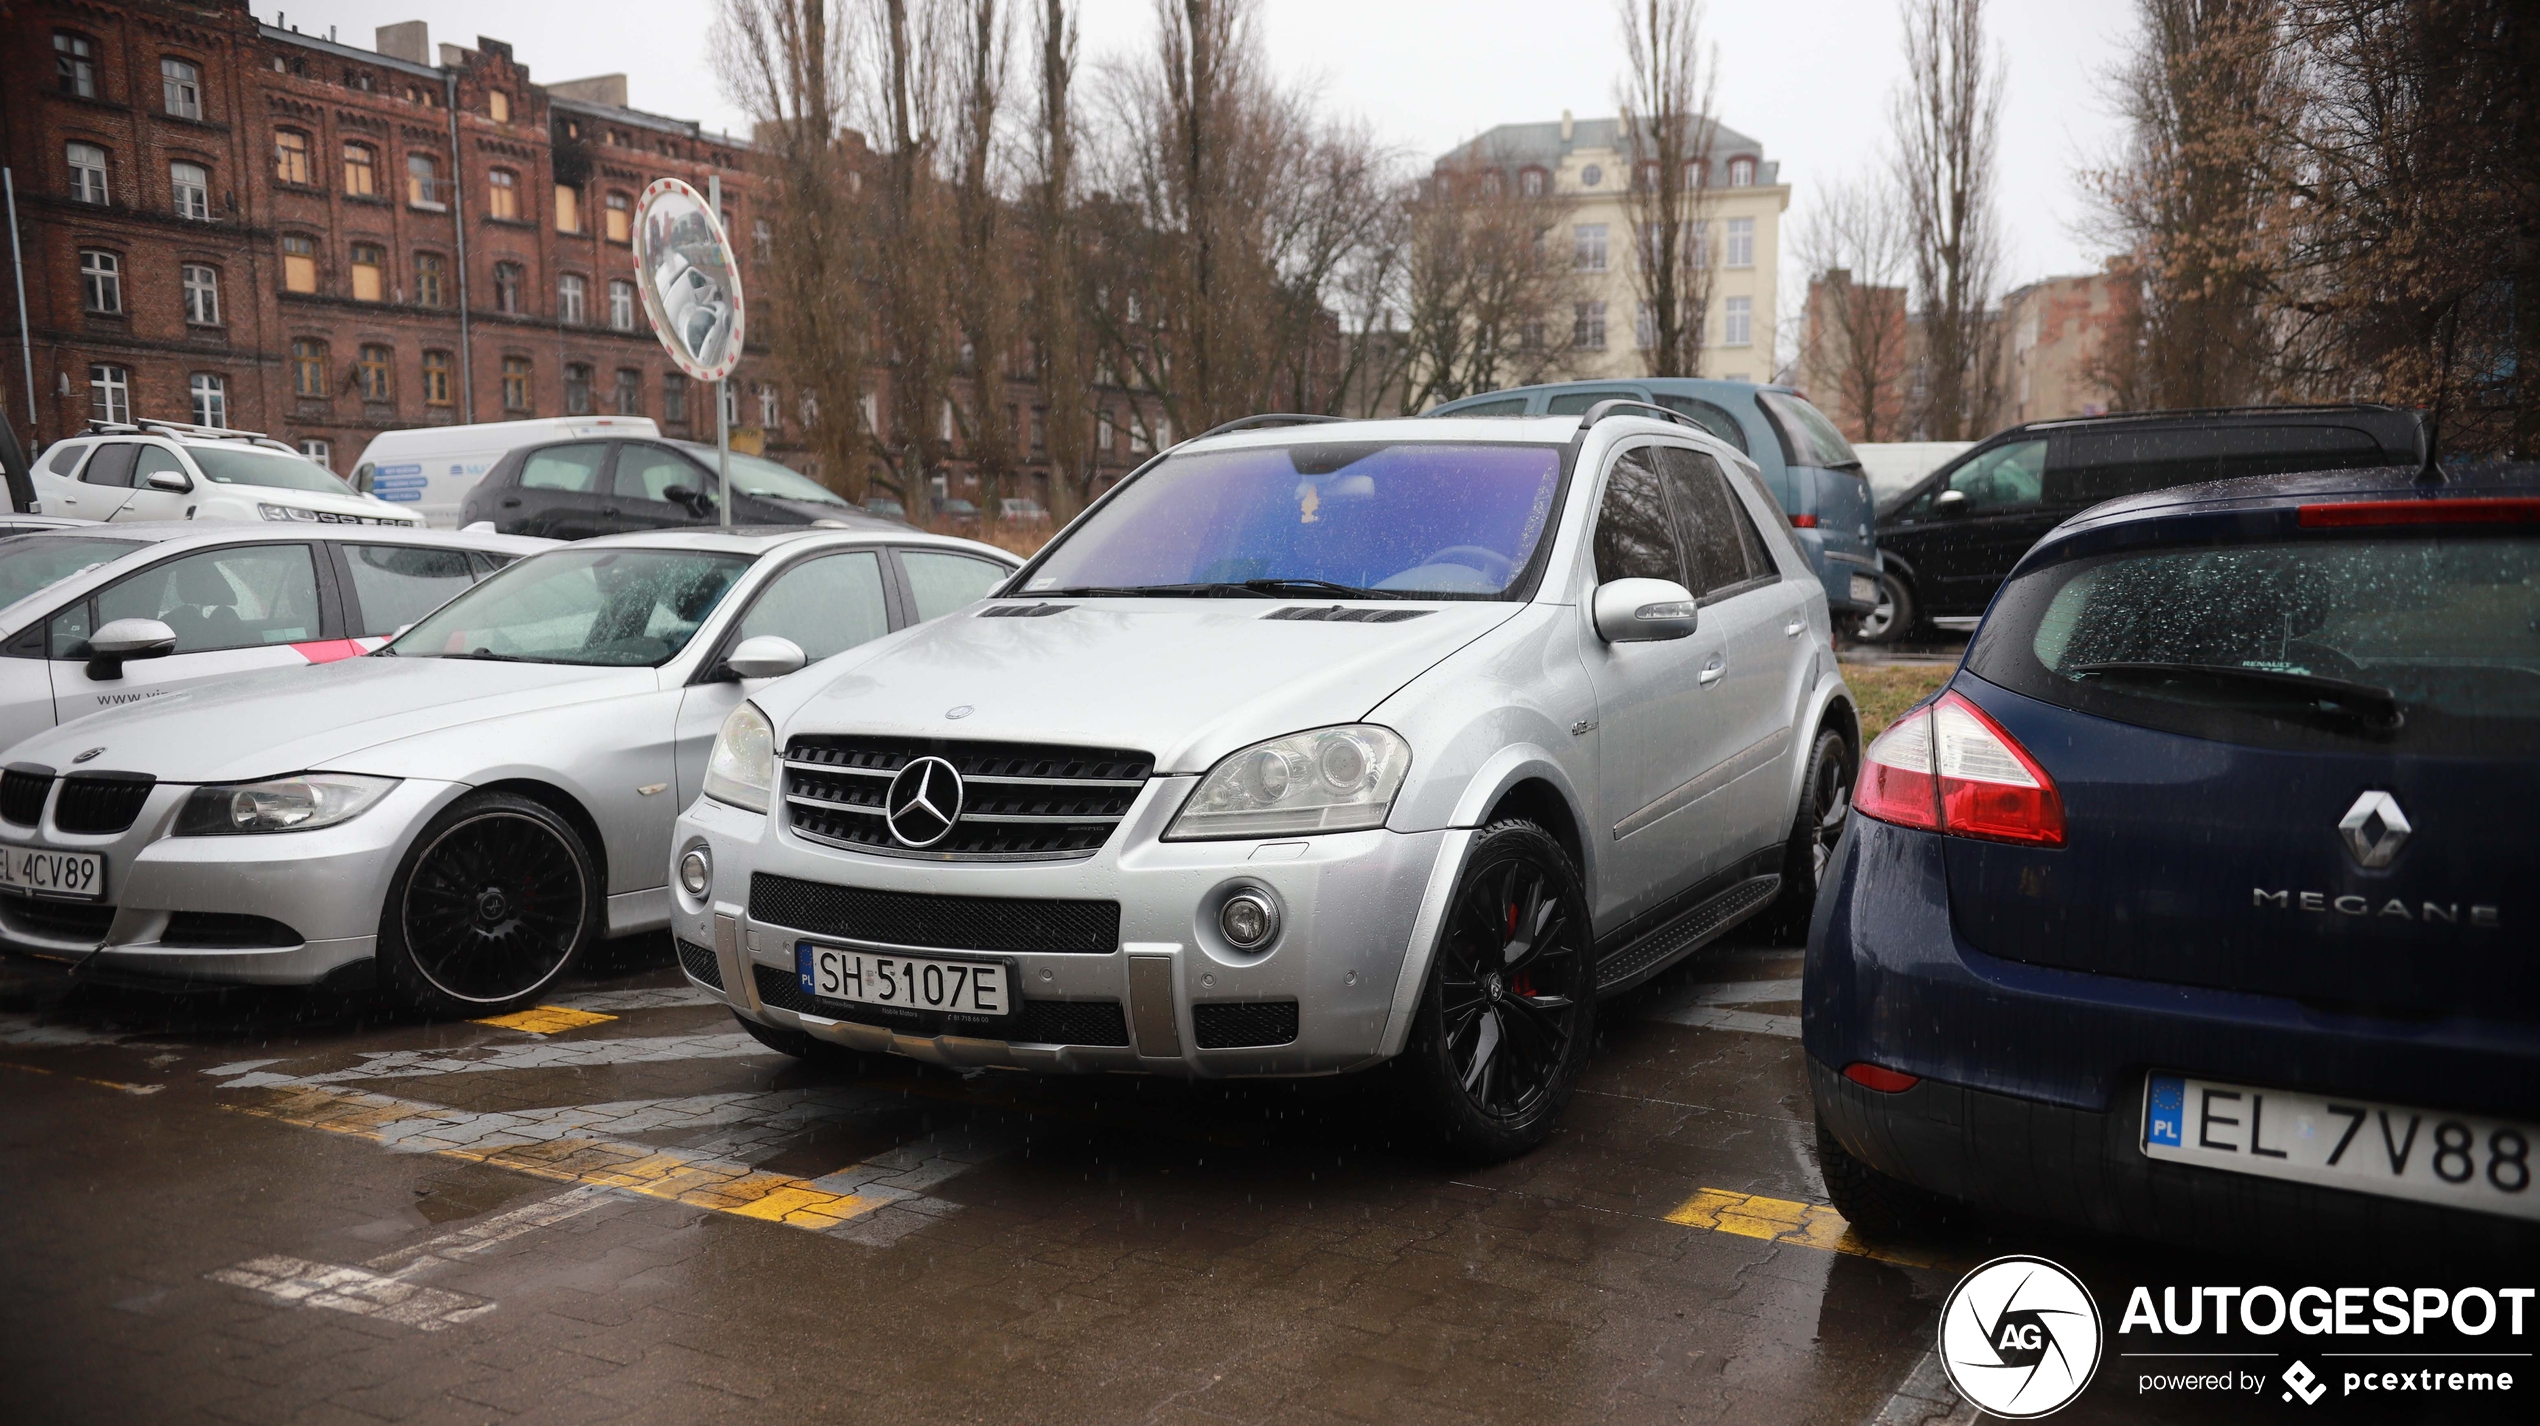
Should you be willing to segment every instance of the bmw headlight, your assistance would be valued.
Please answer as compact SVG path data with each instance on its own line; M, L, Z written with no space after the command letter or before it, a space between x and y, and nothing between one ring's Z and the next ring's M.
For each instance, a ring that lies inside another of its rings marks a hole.
M764 813L769 807L775 778L773 727L764 714L748 701L735 707L723 723L711 753L702 784L704 794L720 801Z
M194 791L179 813L173 835L221 835L312 830L343 823L367 811L398 784L399 779L342 773L308 773L253 783L201 786Z
M1205 777L1165 832L1166 840L1198 840L1354 830L1381 826L1407 773L1411 754L1405 741L1391 730L1371 725L1348 725L1293 734L1245 748L1220 761Z

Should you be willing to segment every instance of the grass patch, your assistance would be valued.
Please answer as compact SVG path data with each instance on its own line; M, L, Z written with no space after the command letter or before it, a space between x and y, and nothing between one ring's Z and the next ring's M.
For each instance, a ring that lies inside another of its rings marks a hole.
M1955 664L1931 665L1861 664L1843 663L1839 668L1857 703L1864 745L1898 716L1946 683L1956 672Z

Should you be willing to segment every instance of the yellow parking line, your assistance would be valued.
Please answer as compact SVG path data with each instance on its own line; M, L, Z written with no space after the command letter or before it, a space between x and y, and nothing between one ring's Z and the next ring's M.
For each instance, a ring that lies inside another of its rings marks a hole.
M1666 1221L1685 1226L1881 1260L1908 1266L1932 1266L1929 1262L1873 1246L1851 1231L1850 1223L1830 1206L1703 1187L1666 1216Z
M614 1016L556 1006L544 1005L502 1016L485 1018L473 1022L535 1035L546 1035L614 1020Z

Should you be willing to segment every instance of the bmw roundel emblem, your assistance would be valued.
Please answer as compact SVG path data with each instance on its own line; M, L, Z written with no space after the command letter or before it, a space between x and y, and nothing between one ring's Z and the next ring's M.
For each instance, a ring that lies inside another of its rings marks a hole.
M107 749L102 746L87 749L75 755L70 761L77 763L85 763L92 760L102 754Z
M914 848L930 847L946 838L961 815L964 799L964 785L956 768L942 757L926 756L915 759L902 768L892 782L886 797L886 824L899 843Z

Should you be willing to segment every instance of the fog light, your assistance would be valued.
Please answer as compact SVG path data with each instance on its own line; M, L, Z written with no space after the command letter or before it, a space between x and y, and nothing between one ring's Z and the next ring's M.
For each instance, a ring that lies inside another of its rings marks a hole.
M1273 902L1264 894L1255 890L1244 890L1231 895L1221 906L1219 917L1220 931L1235 949L1249 951L1266 945L1276 936L1279 926L1278 912Z
M682 887L692 897L703 898L711 888L711 868L709 856L705 848L695 846L684 853L678 862L678 875Z

